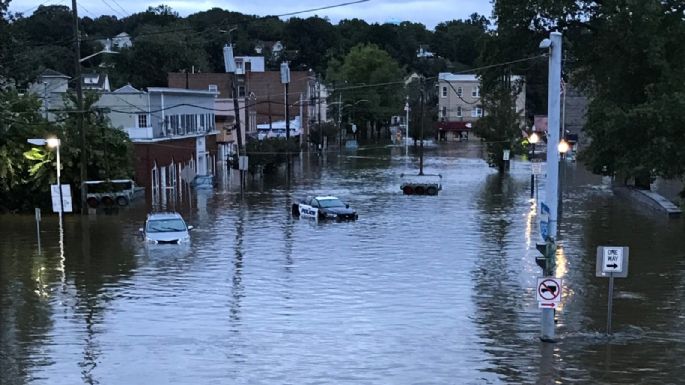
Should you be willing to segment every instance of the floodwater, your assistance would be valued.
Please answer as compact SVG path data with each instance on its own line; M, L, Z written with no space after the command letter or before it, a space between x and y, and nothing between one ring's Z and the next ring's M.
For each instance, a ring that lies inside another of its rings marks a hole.
M498 175L481 160L478 142L454 144L426 151L426 172L442 174L443 188L438 197L401 195L399 174L417 171L417 157L401 148L361 148L353 152L314 154L295 160L289 182L282 174L251 182L242 196L234 178L223 178L216 191L194 196L175 207L194 228L190 246L145 246L137 234L148 210L131 208L109 215L65 217L63 245L59 241L58 220L44 213L38 245L34 216L3 216L0 225L0 384L422 384L683 383L685 379L685 226L682 220L671 220L613 194L608 180L586 173L578 164L565 165L557 276L563 278L566 290L557 314L557 344L539 342L540 314L535 297L536 279L541 273L534 260L539 238L535 205L530 199L530 164L515 161L509 174ZM320 223L290 217L289 207L296 198L306 194L338 195L359 211L359 221L349 223ZM613 319L614 338L605 337L608 279L595 277L595 250L598 245L630 246L629 278L616 279Z

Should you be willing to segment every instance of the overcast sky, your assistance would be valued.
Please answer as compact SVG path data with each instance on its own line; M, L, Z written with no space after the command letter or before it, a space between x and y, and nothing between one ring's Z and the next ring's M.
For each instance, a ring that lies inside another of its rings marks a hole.
M420 22L432 30L439 22L466 18L474 12L490 17L491 11L490 0L371 0L366 2L300 14L297 16L304 18L316 15L329 18L335 24L341 19L358 18L363 19L370 23L398 22L403 21ZM246 14L262 16L283 14L351 2L356 0L189 0L160 0L154 1L142 0L78 0L80 17L88 16L94 18L102 14L113 15L121 18L131 14L143 11L148 7L166 4L183 16L217 7ZM64 5L71 6L71 0L10 0L10 11L30 14L40 5Z

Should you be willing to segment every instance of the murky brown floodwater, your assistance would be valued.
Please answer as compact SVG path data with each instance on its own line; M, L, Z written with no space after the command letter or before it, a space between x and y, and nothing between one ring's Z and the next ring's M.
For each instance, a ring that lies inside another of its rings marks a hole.
M559 344L543 344L538 341L540 315L533 290L540 272L534 261L537 224L529 197L529 165L516 162L508 175L498 176L480 160L477 142L427 151L426 172L442 173L444 188L438 197L402 196L399 190L400 173L417 170L414 156L408 161L401 148L365 149L295 162L291 183L279 176L252 184L242 199L233 180L224 180L217 191L176 207L195 228L190 246L145 247L136 233L148 210L125 209L117 214L85 218L70 215L66 217L63 253L60 249L56 218L44 215L39 253L33 216L3 216L0 223L0 384L314 384L681 383L685 382L685 226L682 220L670 220L613 195L608 183L570 164L565 170L565 192L560 230L563 248L557 273L564 278L567 290L558 318ZM314 223L290 218L288 208L295 197L313 192L339 195L360 211L357 223ZM613 341L603 337L606 325L607 280L594 277L596 246L609 244L630 246L630 276L616 281Z

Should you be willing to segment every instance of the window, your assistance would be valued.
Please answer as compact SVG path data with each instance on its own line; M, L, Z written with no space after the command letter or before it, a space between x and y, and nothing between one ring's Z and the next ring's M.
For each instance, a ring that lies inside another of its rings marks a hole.
M145 114L139 114L138 117L138 126L139 128L143 128L148 127L148 122L147 115Z
M461 97L463 94L463 89L461 86L457 88L457 95Z
M463 107L459 106L457 108L457 117L462 117L462 108Z
M479 86L474 86L472 90L472 97L480 97L480 90Z
M448 87L444 86L442 88L442 97L447 97L447 88Z
M199 128L202 129L206 129L205 121L206 119L206 114L201 114L200 117L200 121Z
M482 117L483 115L483 111L482 106L476 106L471 112L471 116L474 117Z
M446 117L447 115L447 108L448 107L444 106L442 108L442 117Z
M238 89L238 97L245 97L245 86L239 86Z

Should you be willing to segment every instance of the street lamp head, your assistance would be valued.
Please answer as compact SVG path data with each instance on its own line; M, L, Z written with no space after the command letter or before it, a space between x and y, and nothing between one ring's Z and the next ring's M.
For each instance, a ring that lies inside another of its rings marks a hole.
M549 38L545 38L540 42L539 47L541 49L547 49L551 48L552 44L552 42Z
M46 145L46 140L41 138L30 138L32 139L27 139L27 142L34 145L41 146Z
M539 135L538 137L537 133L534 132L529 136L528 141L532 144L536 144L539 140Z
M57 138L48 138L46 141L47 146L51 148L54 148L59 146L60 144L60 140Z
M558 147L559 154L560 153L564 154L569 151L570 148L568 143L564 140L563 139L559 142Z

